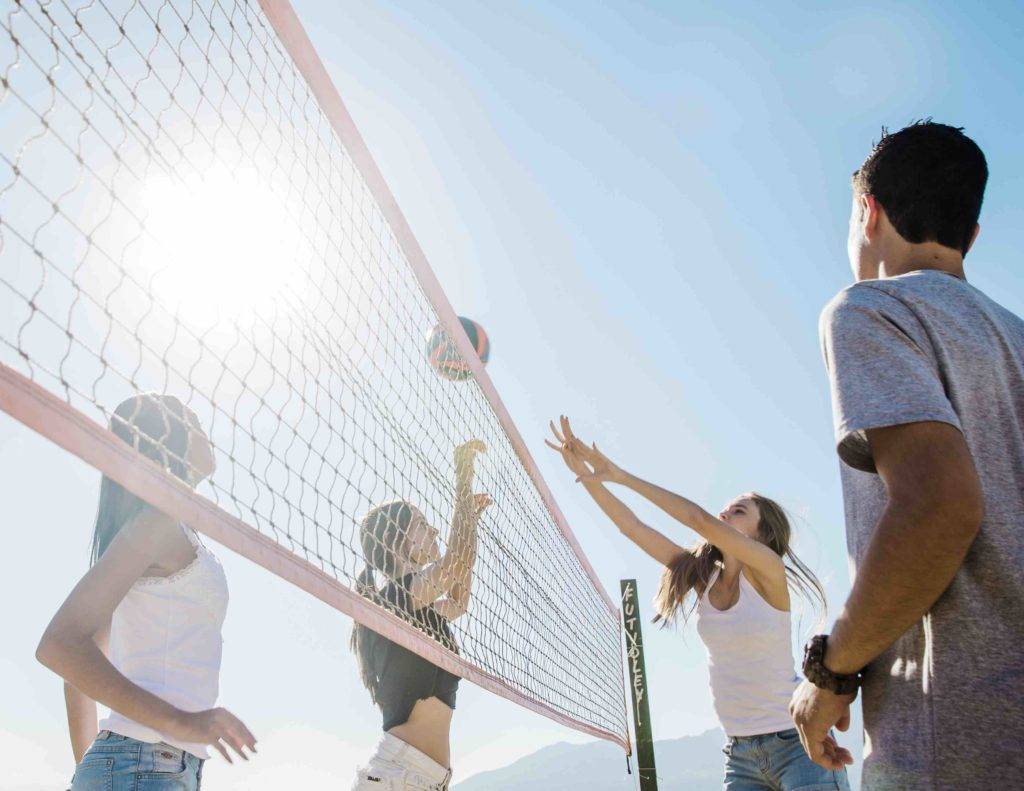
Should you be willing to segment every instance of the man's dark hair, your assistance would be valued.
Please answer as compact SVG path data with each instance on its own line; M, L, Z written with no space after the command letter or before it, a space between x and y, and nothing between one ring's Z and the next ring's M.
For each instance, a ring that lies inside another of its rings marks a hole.
M884 209L889 220L902 238L911 243L936 242L966 254L979 217L988 173L985 157L978 145L959 128L933 122L927 118L891 134L883 127L881 138L863 164L853 175L854 193L872 195Z

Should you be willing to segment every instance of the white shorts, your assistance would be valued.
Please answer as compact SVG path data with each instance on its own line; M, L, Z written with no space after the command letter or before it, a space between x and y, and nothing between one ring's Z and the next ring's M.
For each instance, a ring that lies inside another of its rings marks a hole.
M451 771L437 763L421 752L389 733L384 733L374 754L366 765L358 769L351 791L446 791L451 777Z

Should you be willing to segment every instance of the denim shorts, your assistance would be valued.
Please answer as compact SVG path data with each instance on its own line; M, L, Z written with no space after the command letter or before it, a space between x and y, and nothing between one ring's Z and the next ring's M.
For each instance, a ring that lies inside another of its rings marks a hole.
M838 771L828 770L814 763L804 750L795 728L783 731L747 737L732 737L723 750L727 758L724 791L850 791L845 769Z
M146 743L107 731L101 731L76 768L70 791L197 791L200 787L203 761L190 753L163 743Z
M452 772L392 734L385 732L368 764L358 769L350 791L447 791Z

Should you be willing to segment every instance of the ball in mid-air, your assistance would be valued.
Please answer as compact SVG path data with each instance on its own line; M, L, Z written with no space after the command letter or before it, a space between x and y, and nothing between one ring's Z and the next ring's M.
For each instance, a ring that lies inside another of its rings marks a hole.
M465 381L473 375L469 366L459 353L455 343L443 326L439 324L432 329L427 338L427 356L432 367L442 376L453 381ZM489 338L483 328L473 320L463 317L458 318L481 362L486 364L489 358L490 348Z

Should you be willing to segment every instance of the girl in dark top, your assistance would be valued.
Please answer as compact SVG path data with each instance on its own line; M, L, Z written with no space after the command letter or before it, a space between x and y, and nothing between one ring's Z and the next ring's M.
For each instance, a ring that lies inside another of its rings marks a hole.
M357 579L357 589L363 595L399 615L447 649L458 651L448 623L467 612L476 553L476 526L481 514L492 502L488 494L472 494L475 457L486 450L481 440L472 440L455 449L456 499L448 550L442 557L437 542L438 530L429 524L420 510L405 500L378 505L364 517L361 527L361 542L366 566ZM459 678L358 623L353 630L351 645L356 655L363 681L383 716L383 737L369 763L358 770L352 791L443 791L450 780L450 728ZM387 581L383 588L377 587L374 570L381 572Z

